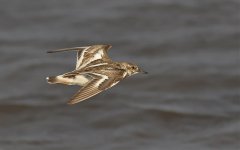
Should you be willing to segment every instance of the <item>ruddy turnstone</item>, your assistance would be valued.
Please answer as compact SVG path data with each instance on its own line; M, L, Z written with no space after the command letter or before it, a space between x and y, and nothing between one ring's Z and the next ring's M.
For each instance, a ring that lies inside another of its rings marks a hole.
M53 84L59 83L69 85L78 85L83 87L69 100L68 104L75 104L82 101L87 99L99 93L112 87L118 83L118 82L127 77L141 72L145 74L148 72L143 71L136 65L131 63L123 62L115 62L111 60L107 54L108 50L113 46L107 45L95 45L91 46L79 47L60 49L52 51L48 51L47 53L51 53L67 51L77 51L77 58L76 67L74 71L66 73L61 75L49 77L46 78L48 83Z

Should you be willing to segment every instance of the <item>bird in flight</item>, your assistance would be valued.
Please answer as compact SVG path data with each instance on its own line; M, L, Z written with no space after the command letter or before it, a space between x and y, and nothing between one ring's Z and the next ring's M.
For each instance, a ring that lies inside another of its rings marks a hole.
M103 91L108 89L112 87L118 83L123 79L127 77L141 72L142 73L147 74L147 72L143 71L136 65L131 63L123 62L118 62L112 61L109 57L107 53L112 46L110 45L93 45L91 46L79 47L60 49L52 51L48 51L47 53L51 53L67 51L77 51L77 56L76 67L73 71L65 73L61 75L48 77L46 79L49 84L56 84L77 85L82 86L80 90L69 100L68 104L75 104L98 94Z

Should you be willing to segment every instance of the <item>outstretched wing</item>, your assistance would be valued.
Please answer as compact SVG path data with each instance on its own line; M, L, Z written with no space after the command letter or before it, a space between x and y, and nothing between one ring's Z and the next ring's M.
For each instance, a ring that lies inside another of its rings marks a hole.
M92 64L102 63L112 60L108 57L107 52L111 47L111 45L94 45L92 46L78 47L68 48L60 49L52 51L48 51L47 53L51 53L67 51L77 51L77 56L76 69L80 69L89 65L89 64L94 65Z
M98 89L98 86L107 79L107 76L92 74L88 74L91 75L93 78L87 85L83 87L69 100L68 104L75 104L79 102L89 98L101 92L103 90Z
M47 53L54 53L58 52L73 51L77 51L77 56L76 65L76 69L82 62L84 54L89 47L90 49L90 46L86 46L84 47L75 47L69 48L59 49L51 51L47 51Z
M111 76L106 75L108 74L92 73L86 73L93 78L87 85L83 87L69 100L68 104L75 104L82 101L87 99L98 94L99 93L109 88L110 88L118 83L122 78L120 78L124 75L124 71L120 70L116 71L112 71Z
M47 51L47 53L54 53L68 51L81 51L90 47L91 46L87 46L83 47L79 47L67 48L59 49L55 50Z
M112 60L108 57L107 51L112 47L109 45L95 45L91 46L81 53L82 54L78 56L78 60L76 65L76 69L81 69L89 65L92 65L101 63L105 63Z

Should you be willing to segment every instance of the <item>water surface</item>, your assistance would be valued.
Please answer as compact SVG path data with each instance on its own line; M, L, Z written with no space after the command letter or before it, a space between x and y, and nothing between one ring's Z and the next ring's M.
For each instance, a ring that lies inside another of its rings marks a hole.
M1 71L0 78L1 82L0 99L0 150L7 150L56 150L69 150L73 149L96 150L208 150L238 150L240 146L240 107L239 90L240 86L239 75L239 52L240 44L239 17L240 3L236 0L184 0L180 1L174 0L124 0L120 1L74 0L44 0L38 1L24 0L20 1L16 0L8 1L2 0L0 7L0 39ZM46 54L45 51L60 48L90 45L93 44L113 44L109 54L114 60L133 62L141 66L151 74L147 75L137 75L127 79L111 89L86 101L73 106L67 106L66 101L80 88L76 86L48 85L45 80L45 76L61 74L70 71L74 68L75 54L71 53Z

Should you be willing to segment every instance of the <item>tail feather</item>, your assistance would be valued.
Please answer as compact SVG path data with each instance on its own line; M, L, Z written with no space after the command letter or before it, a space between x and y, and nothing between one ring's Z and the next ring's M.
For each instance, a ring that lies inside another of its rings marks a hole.
M57 78L54 76L50 76L52 77L47 77L46 79L49 84L53 84L57 83Z

